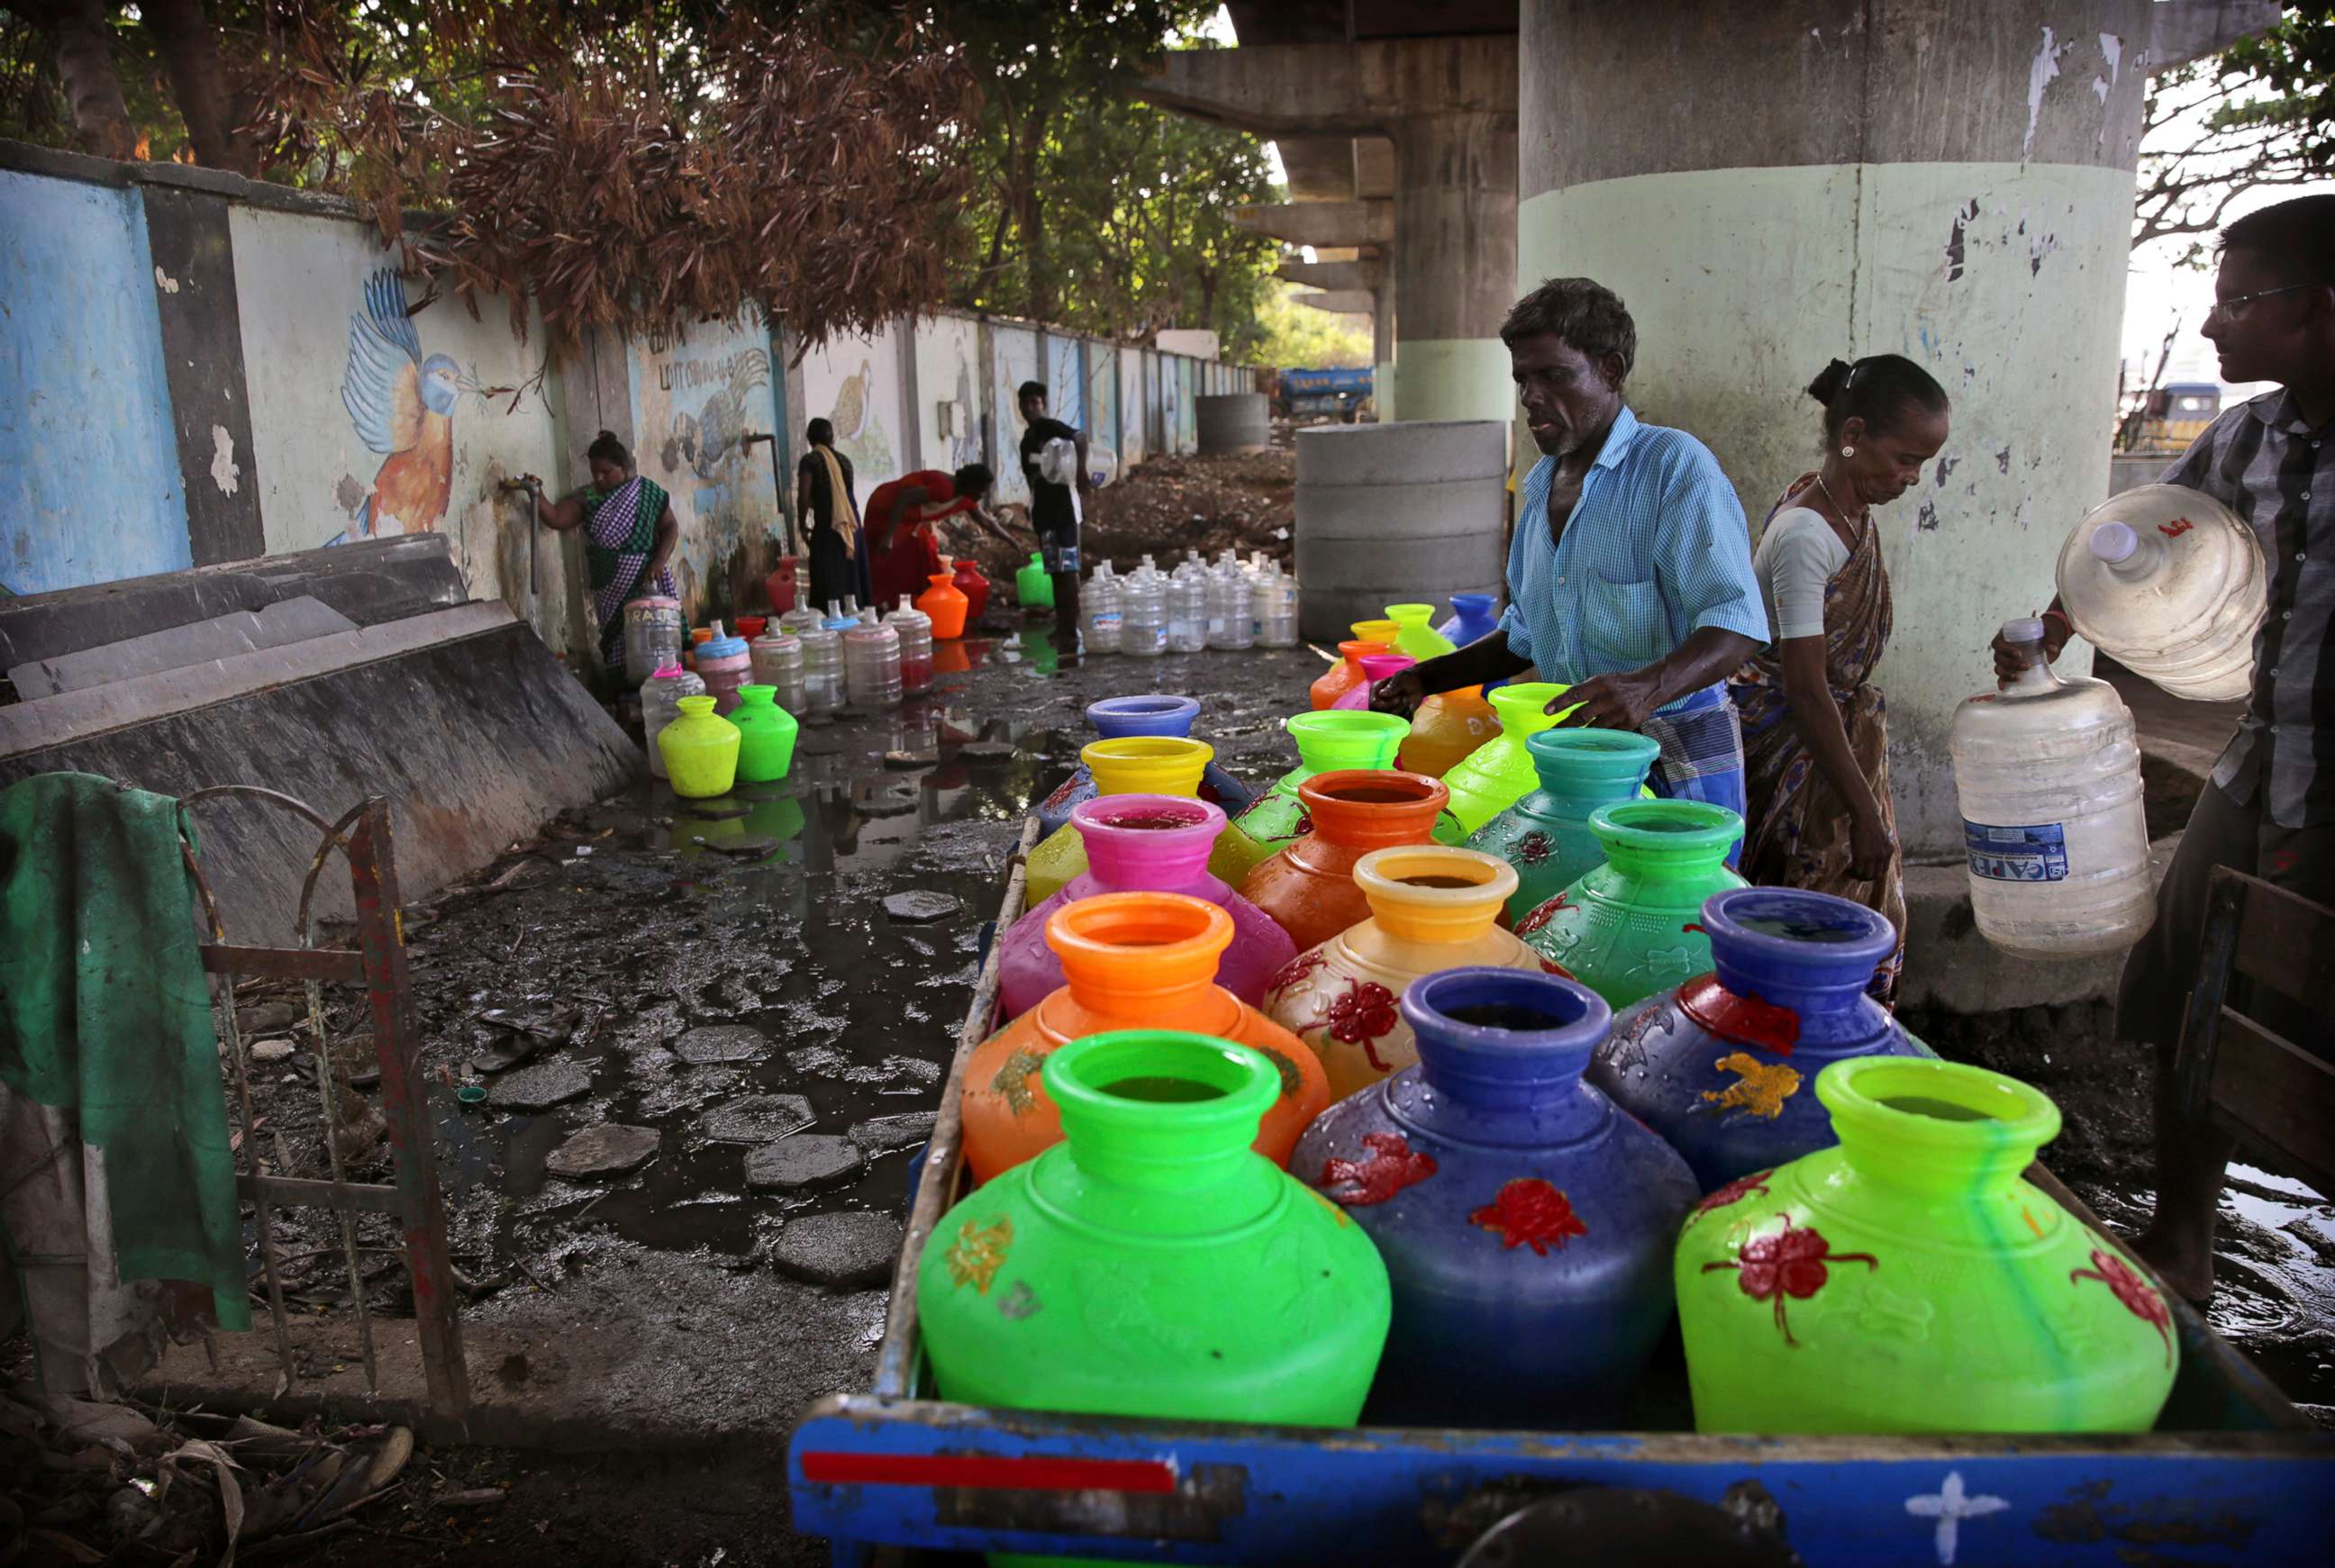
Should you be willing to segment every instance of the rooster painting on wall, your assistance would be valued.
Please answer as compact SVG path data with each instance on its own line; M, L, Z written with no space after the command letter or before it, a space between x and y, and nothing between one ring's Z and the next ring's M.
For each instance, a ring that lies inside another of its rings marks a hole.
M363 287L363 307L350 317L349 354L341 395L357 434L370 450L383 456L369 492L358 506L351 535L368 537L382 532L433 530L443 518L451 497L453 463L453 418L463 394L476 386L446 353L422 354L421 340L409 315L402 281L394 268L383 267L370 275Z

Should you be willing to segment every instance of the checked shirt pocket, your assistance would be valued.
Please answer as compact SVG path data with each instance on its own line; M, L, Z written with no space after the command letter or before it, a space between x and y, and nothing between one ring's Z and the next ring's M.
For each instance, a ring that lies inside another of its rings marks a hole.
M1668 651L1668 617L1655 580L1613 581L1593 568L1584 602L1583 646L1592 665L1621 671L1633 670L1650 663Z

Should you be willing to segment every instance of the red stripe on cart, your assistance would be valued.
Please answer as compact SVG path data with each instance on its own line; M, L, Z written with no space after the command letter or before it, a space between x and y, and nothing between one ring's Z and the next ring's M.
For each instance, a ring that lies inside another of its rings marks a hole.
M977 1456L908 1455L812 1452L799 1456L804 1480L815 1484L862 1484L1055 1491L1110 1491L1137 1494L1173 1494L1177 1487L1175 1469L1165 1462Z

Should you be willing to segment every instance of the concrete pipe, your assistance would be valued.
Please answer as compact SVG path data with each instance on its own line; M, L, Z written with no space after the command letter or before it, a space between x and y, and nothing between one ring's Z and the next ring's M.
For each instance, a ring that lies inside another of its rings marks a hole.
M1507 430L1500 421L1468 421L1319 427L1300 431L1296 443L1295 549L1302 636L1326 646L1348 636L1352 622L1380 617L1387 604L1427 600L1443 607L1453 592L1501 593L1503 588Z
M1271 443L1269 400L1258 392L1231 392L1197 397L1195 404L1197 449L1200 455L1216 455L1265 450Z

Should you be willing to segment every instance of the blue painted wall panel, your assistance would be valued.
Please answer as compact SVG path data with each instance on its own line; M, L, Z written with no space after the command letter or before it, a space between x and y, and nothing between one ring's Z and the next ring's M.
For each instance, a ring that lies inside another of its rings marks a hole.
M134 192L0 169L0 586L17 595L184 568L191 560L179 456L160 346L160 326L143 203ZM220 484L236 484L241 476L222 467Z
M1050 388L1049 411L1056 419L1080 431L1089 429L1085 381L1080 358L1080 344L1078 339L1049 334L1047 341L1049 373L1043 377Z

